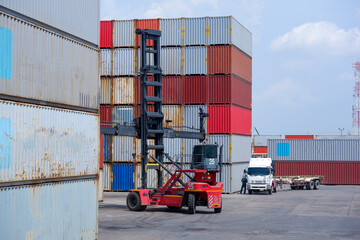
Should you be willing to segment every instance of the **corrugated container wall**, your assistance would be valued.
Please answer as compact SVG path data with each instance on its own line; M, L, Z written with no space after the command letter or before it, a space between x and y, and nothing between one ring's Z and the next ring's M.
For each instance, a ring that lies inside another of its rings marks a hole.
M157 177L157 173L155 169L148 169L147 172L147 187L150 188L156 188L157 186L158 179ZM141 164L137 164L136 167L135 173L135 177L134 181L136 185L136 189L140 189L142 184L141 183L141 175L142 177L141 170Z
M253 142L254 146L268 146L268 140L271 139L283 139L284 137L280 135L254 135L253 138Z
M205 47L185 47L184 50L184 69L183 71L184 75L203 75L207 74L207 48Z
M112 117L112 110L111 106L107 105L101 105L100 108L100 126L113 126L111 125Z
M167 48L162 48L161 51L161 60L160 64L161 64L162 73L165 75L181 75L182 73L182 52L181 48L173 47L169 47Z
M109 77L102 77L101 80L101 86L100 99L100 103L103 104L110 104L112 103L111 98L111 83L112 79Z
M269 155L273 160L280 161L319 161L352 162L360 162L360 139L326 139L322 140L318 139L317 140L305 139L306 140L298 139L286 139L281 140L269 140L269 145L268 147Z
M100 15L99 6L100 8L99 0L79 0L75 1L71 0L64 0L60 1L52 0L15 1L11 0L0 0L0 5L29 17L54 28L70 34L96 45L99 45L99 29Z
M133 77L122 77L118 78L114 78L113 91L113 99L114 99L113 103L116 104L128 104L130 105L135 104L135 78Z
M162 82L163 86L162 87L162 91L163 103L166 104L183 104L184 100L184 78L180 76L163 76L162 78Z
M112 139L112 135L104 135L104 162L110 162L111 160L111 151Z
M136 19L135 22L136 29L148 29L159 30L159 19ZM147 40L147 46L153 46L153 40ZM137 35L137 45L139 48L140 44L140 35Z
M104 199L104 193L103 195L104 189L104 171L102 168L99 172L99 176L98 189L98 201L102 202Z
M206 77L204 76L185 76L184 79L184 103L187 104L205 104L206 102Z
M82 112L25 104L4 101L0 100L0 110L1 114L0 123L0 144L2 151L2 157L0 154L0 182L7 182L77 176L98 174L99 165L99 119L97 115Z
M133 124L134 108L131 106L114 106L113 108L112 121L118 123L122 124L121 125L125 124L129 125Z
M179 18L177 19L160 19L160 27L161 33L162 35L160 39L161 43L161 46L181 46L182 44L182 37L183 33L182 31L183 19Z
M113 46L113 22L111 21L101 21L100 24L100 47L103 48L112 48Z
M206 36L208 35L208 31L206 29L207 23L207 19L205 18L185 18L184 21L185 30L184 35L185 33L184 40L184 44L185 46L194 45L206 45L207 41Z
M115 164L113 165L112 166L112 178L113 176L112 185L112 190L117 191L128 191L132 189L134 189L134 178L133 180L134 172L134 166L131 164Z
M1 239L98 239L97 231L98 199L97 194L98 182L93 180L83 180L81 181L75 181L41 184L26 186L0 188L0 213Z
M178 138L170 139L172 138L164 138L164 152L168 154L174 161L180 161L181 153L181 151L182 139ZM169 160L165 158L164 157L164 162L169 162Z
M104 166L104 191L110 191L111 189L112 178L111 175L112 177L111 170L111 165L109 163L105 163Z
M137 73L140 73L141 61L142 61L141 56L141 49L139 48L137 48L137 70L136 68ZM154 65L154 58L152 53L147 53L145 54L146 64L149 65ZM155 48L149 48L152 50Z
M114 47L133 47L135 46L134 42L135 36L135 25L134 20L116 20L113 22L114 26Z
M207 106L203 105L186 105L183 107L184 119L184 126L188 128L184 128L184 131L199 131L200 127L200 117L199 119L200 108L204 111L202 112L207 112ZM207 132L207 125L205 121L205 132Z
M254 146L253 153L267 153L268 151L267 152L267 147L265 146Z
M113 71L113 75L118 76L123 76L134 75L135 73L135 50L130 48L119 48L114 50Z
M100 74L103 76L108 76L112 75L112 53L110 49L101 49L100 52L100 59L101 63Z
M163 105L162 107L162 111L164 115L163 126L166 127L168 126L180 131L182 126L183 126L183 115L182 106L180 105ZM167 125L166 120L172 120Z
M132 137L122 136L115 136L113 137L112 148L112 161L115 162L132 162L134 159L133 154L137 152L135 148L136 144L136 139Z
M0 83L0 94L51 102L94 109L99 108L99 76L98 53L97 49L88 47L70 39L27 23L23 21L0 12L0 26L2 30L2 46L4 50L3 58L5 63L1 66L0 74L1 78L5 78Z

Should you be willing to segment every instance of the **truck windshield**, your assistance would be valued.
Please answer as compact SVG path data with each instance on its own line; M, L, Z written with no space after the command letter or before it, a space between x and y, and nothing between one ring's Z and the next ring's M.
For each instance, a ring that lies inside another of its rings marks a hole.
M270 169L268 168L252 167L254 168L248 168L248 175L269 175L270 173Z

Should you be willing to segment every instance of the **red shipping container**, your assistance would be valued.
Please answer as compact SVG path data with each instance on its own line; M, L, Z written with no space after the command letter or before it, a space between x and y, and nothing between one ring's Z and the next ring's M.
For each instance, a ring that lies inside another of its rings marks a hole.
M141 79L142 78L139 77L135 78L136 82L136 87L135 91L136 97L136 104L141 104ZM147 89L147 96L154 96L154 86L148 86ZM154 76L149 76L148 74L147 79L149 81L154 81Z
M100 121L104 121L111 122L112 120L112 110L111 106L107 105L101 105L100 108ZM108 123L100 122L100 126L106 127L107 126L112 126L111 123Z
M113 46L113 22L111 21L100 21L100 48L112 48Z
M323 184L360 185L360 162L275 162L275 172L276 176L288 176L311 175L319 175L324 176Z
M148 29L159 30L159 19L137 19L136 21L135 19L136 29ZM137 35L136 38L137 39L136 43L139 48L140 44L140 35ZM152 46L154 45L153 40L147 41L147 46Z
M312 135L285 135L285 139L314 139L314 136Z
M186 76L184 79L184 103L187 104L205 104L206 102L206 77L204 76Z
M224 103L236 104L245 108L250 109L252 108L252 88L251 84L247 82L240 79L233 75L214 75L207 77L207 103L211 104Z
M104 153L104 135L102 134L100 134L100 156L99 169L103 169Z
M248 56L233 46L208 46L208 54L207 58L208 62L208 74L234 74L243 79L247 81L252 82L252 59Z
M162 89L163 103L166 104L183 104L184 98L183 96L184 92L184 78L180 76L166 76L162 77L162 82L163 86Z
M141 115L141 105L138 105L134 107L134 118L136 117L140 117ZM154 105L148 105L147 108L148 112L154 112L155 110L155 109Z
M234 134L247 135L251 135L252 126L251 121L251 111L243 108L232 105L208 105L208 112L211 116L207 118L207 125L208 133L213 134L211 133Z
M254 146L253 153L267 153L267 147L265 146Z

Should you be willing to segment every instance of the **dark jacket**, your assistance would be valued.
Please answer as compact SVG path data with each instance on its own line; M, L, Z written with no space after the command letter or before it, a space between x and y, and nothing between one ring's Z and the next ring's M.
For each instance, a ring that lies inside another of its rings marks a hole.
M243 185L246 185L247 181L247 177L245 176L244 176L241 181Z

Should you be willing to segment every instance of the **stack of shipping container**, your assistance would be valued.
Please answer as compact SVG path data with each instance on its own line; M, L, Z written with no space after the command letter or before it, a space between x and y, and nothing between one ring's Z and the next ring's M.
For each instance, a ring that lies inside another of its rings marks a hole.
M225 184L225 192L233 192L239 190L242 173L247 166L251 153L251 129L252 49L252 34L232 17L205 17L200 18L156 19L102 21L100 30L101 64L101 120L132 124L133 118L140 115L140 81L138 77L139 69L139 38L134 34L137 28L161 30L161 65L163 73L163 101L164 125L177 129L189 131L199 131L199 107L211 114L207 121L207 138L209 143L216 143L224 146L224 163L221 177ZM138 187L140 182L140 141L134 138L119 136L113 137L104 135L105 185L105 190L127 190ZM190 167L192 148L199 140L173 139L165 139L165 151L176 160L182 163L184 168ZM148 173L150 186L155 186L156 179L154 174Z
M99 52L98 48L99 18L99 0L83 1L50 1L46 0L30 1L20 1L0 0L0 128L0 211L1 239L97 239L99 153Z

